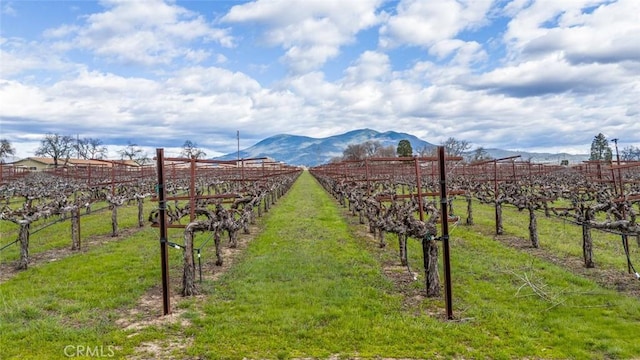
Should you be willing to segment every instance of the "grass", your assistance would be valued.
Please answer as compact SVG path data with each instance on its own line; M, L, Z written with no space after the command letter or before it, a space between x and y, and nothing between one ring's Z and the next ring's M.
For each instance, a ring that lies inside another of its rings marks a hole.
M577 225L556 217L546 218L543 213L537 213L540 248L547 249L561 257L574 257L582 260L582 228ZM605 232L591 229L594 246L594 258L596 266L623 271L627 270L627 261L620 236ZM530 244L528 231L529 221L528 211L520 211L507 205L503 210L503 225L505 234L522 238L524 244ZM473 209L476 228L487 234L495 234L495 212L493 206L474 202ZM631 259L637 259L640 255L640 247L635 246L636 241L635 237L629 237ZM460 201L456 203L456 209L460 209L458 215L466 219L466 204Z
M212 285L212 293L203 309L205 315L195 320L195 324L187 333L195 339L188 355L210 358L325 358L336 355L341 357L442 358L456 357L473 358L625 358L640 353L640 347L634 340L640 309L638 301L603 289L589 281L568 273L563 269L504 246L468 228L457 228L453 242L454 304L457 316L468 321L446 322L428 315L442 307L442 299L424 299L413 309L404 306L404 297L381 271L380 263L395 256L396 243L379 254L371 240L358 237L342 217L344 213L307 175L303 175L283 201L270 213L265 231L252 243L243 260L218 283ZM520 278L525 276L552 296L553 302L540 298L527 287L518 290L524 283ZM411 265L417 268L422 263L419 242L410 241Z
M70 219L54 223L56 219L41 219L31 224L31 233L29 241L29 255L35 255L52 249L71 248L71 223ZM82 210L80 219L81 239L83 243L88 237L111 234L111 210L98 204L97 208L103 209L86 215ZM118 207L118 220L119 230L137 227L137 204L126 206ZM0 247L17 240L19 225L5 220L0 220ZM20 257L20 244L16 243L0 251L0 263L15 262ZM146 201L145 209L156 204Z
M64 358L63 347L70 345L83 345L102 346L113 345L124 346L125 334L114 324L121 309L132 306L144 292L158 282L159 261L157 255L157 230L147 228L129 238L110 243L86 253L73 255L58 261L37 266L20 273L0 285L0 347L5 358L41 359Z
M63 359L65 345L80 345L114 351L114 359L133 355L141 344L155 342L165 347L171 358L241 359L246 358L371 358L606 359L639 357L640 351L637 335L640 307L639 299L620 295L557 266L504 245L488 236L477 211L478 227L458 226L452 229L453 298L456 321L443 321L443 300L419 297L423 279L401 286L385 275L383 264L397 261L397 239L388 235L389 247L379 250L374 240L361 234L364 227L353 224L358 221L339 207L306 172L286 195L259 221L262 230L228 271L216 281L206 280L202 285L205 296L173 303L188 323L177 322L152 325L139 331L124 330L115 321L136 304L141 296L159 284L157 229L146 228L129 237L22 272L0 285L0 353L3 359ZM421 274L421 246L416 240L409 240L410 267ZM172 278L179 278L180 251L171 250ZM533 286L543 290L546 298L534 293ZM175 347L174 339L180 339L186 348ZM395 277L410 276L402 271ZM205 256L212 257L210 245Z

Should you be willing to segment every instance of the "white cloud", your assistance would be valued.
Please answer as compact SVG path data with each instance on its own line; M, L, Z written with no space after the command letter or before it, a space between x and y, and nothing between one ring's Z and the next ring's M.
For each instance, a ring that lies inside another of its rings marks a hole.
M329 59L333 58L339 53L340 47L354 42L357 33L378 23L379 19L375 11L381 0L363 0L353 1L331 0L311 0L307 1L285 0L266 1L259 0L254 2L235 6L221 20L226 23L259 23L267 29L263 34L263 41L272 46L280 46L286 50L286 54L282 59L295 72L311 71L320 67Z
M481 75L470 81L470 85L474 88L486 89L490 91L503 93L518 97L525 96L531 96L569 92L587 93L593 91L597 88L608 88L617 83L625 81L627 75L620 67L613 65L586 64L574 66L561 58L551 55L542 59L523 62L516 65L499 68Z
M492 1L464 1L448 0L434 1L412 0L401 0L397 8L397 14L390 17L388 21L380 30L381 39L380 43L383 48L405 45L412 45L429 47L440 41L453 38L463 30L475 28L487 23L486 16L491 7Z
M63 60L55 48L51 48L48 44L43 44L35 42L28 42L23 39L17 38L6 38L0 37L0 78L8 79L22 75L32 70L63 71L73 71L79 66Z
M345 71L346 77L348 82L365 82L373 80L383 80L391 74L391 66L389 57L383 53L372 51L366 51L361 54L359 58L353 66L348 67Z
M210 53L202 50L195 53L187 45L196 42L216 42L225 47L233 46L234 42L227 29L212 28L201 15L176 5L157 0L146 0L142 1L102 1L108 10L86 16L82 26L63 25L57 28L47 30L44 35L50 38L60 38L70 36L72 44L81 48L90 50L100 56L117 62L138 64L150 66L170 63L176 59L183 57L193 62L198 63L209 57Z
M619 62L630 60L636 61L640 60L640 49L637 45L637 40L640 36L640 2L633 0L621 0L614 2L607 0L577 0L568 2L550 1L535 1L529 6L521 9L509 23L504 39L511 49L511 59L543 57L550 53L559 53L573 63L600 62L604 63Z
M176 74L165 82L171 88L179 89L179 93L190 94L236 94L243 96L254 93L259 92L261 88L258 82L242 73L235 73L222 68L212 67L208 68L200 67L192 67L179 70Z

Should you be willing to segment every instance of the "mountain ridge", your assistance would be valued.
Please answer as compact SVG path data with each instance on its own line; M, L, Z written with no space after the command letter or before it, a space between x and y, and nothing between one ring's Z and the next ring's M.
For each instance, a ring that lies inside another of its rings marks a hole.
M437 146L410 134L392 131L379 132L368 128L348 131L344 133L323 138L316 138L305 136L286 134L278 134L262 140L250 147L215 158L221 160L234 160L238 158L252 158L269 157L277 161L292 165L298 165L310 167L327 163L333 158L342 156L343 152L349 145L362 143L366 141L378 141L384 146L396 146L400 140L409 140L414 152L424 147L430 148ZM568 160L571 164L589 159L587 154L574 155L563 153L542 153L496 149L484 149L493 158L501 158L519 155L525 160L542 163L559 163L563 160ZM464 152L464 157L472 157L473 151Z

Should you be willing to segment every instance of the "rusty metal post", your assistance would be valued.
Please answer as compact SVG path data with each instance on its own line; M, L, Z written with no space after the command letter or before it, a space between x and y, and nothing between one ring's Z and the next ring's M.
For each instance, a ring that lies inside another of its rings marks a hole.
M371 191L370 176L369 162L368 158L365 158L365 175L367 187L367 195L369 196L371 195Z
M415 167L416 179L417 193L419 208L419 219L420 221L424 221L424 211L423 207L422 190L421 178L420 163L418 159L419 158L415 158Z
M494 167L494 202L495 220L496 234L500 234L499 225L498 202L498 177L497 164L497 160L493 161Z
M189 190L190 194L189 198L190 208L190 222L193 222L195 219L195 209L196 205L195 201L196 195L195 183L196 171L196 159L193 154L190 159L190 188Z
M111 195L114 196L115 196L115 167L116 166L112 165L111 170Z
M246 185L244 181L245 180L244 171L244 159L242 159L240 163L241 169L240 168L241 174L241 182L242 186L244 186ZM264 175L264 164L262 167L263 173Z
M452 286L451 275L449 242L448 221L447 191L446 184L445 154L445 150L444 146L439 146L438 151L440 174L440 178L441 218L442 216L441 222L443 250L443 260L445 284L445 301L446 305L447 319L452 320L453 318L452 293Z
M166 192L164 174L164 149L158 147L156 156L157 158L158 185L159 220L160 234L160 245L161 263L162 279L163 301L163 315L167 315L171 313L170 304L170 296L169 271L168 244L166 210Z

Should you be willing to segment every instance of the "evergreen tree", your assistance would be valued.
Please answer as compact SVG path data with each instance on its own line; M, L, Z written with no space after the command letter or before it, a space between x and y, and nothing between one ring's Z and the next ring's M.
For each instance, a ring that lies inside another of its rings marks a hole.
M612 161L612 151L605 136L600 132L593 140L591 145L590 160L595 160Z
M400 157L408 157L412 156L413 152L413 150L411 144L408 140L404 139L399 141L397 148L397 155Z

